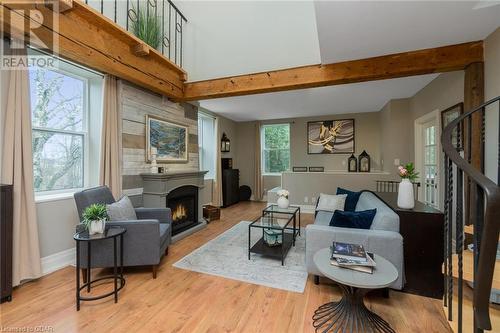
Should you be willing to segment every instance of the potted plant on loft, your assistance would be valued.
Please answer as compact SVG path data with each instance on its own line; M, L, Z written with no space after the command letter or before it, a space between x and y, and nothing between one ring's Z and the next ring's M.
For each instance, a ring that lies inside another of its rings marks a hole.
M150 11L144 9L138 8L133 10L136 13L135 18L131 23L131 29L134 34L140 39L153 48L156 49L159 47L163 37L161 31L161 22L159 17L152 10ZM149 51L143 51L149 54ZM140 50L136 50L136 54L137 52ZM141 45L137 46L140 47Z
M415 203L414 196L414 189L413 182L417 179L419 173L415 171L414 164L412 163L408 163L404 166L400 165L398 169L399 176L403 179L402 180L399 185L398 192L398 198L397 203L398 207L405 209L412 209Z
M85 208L82 216L83 220L82 222L88 231L90 235L96 234L100 234L104 233L105 229L106 221L108 217L105 204L93 204Z

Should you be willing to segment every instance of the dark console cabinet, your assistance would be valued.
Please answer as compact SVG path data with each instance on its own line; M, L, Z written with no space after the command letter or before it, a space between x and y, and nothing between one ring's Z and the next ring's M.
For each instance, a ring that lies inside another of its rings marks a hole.
M227 207L234 204L239 202L239 169L223 169L222 172L222 179L223 201L223 207Z
M440 299L443 297L444 285L444 280L442 272L444 245L444 215L441 211L416 200L414 209L402 209L397 206L397 193L384 193L376 192L375 194L394 210L398 215L400 219L400 232L403 238L404 248L404 261L406 282L403 291L428 297Z
M12 189L12 185L0 185L0 294L1 302L10 301L12 296L12 248L13 208Z

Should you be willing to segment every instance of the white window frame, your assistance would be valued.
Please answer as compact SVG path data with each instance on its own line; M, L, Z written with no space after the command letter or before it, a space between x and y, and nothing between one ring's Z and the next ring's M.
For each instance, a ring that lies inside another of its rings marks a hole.
M200 123L202 118L212 119L214 123L214 135L216 135L215 130L215 117L211 115L204 112L198 111L198 143L199 159L199 163L200 169L202 168L204 159L203 148L203 127ZM205 179L215 179L216 167L215 157L212 162L213 174L208 173L205 175ZM217 138L214 137L214 145L213 149L219 149L217 142ZM214 157L218 155L216 153L214 150Z
M82 120L82 131L61 130L36 126L32 126L32 133L37 130L70 135L81 135L83 138L83 161L82 170L83 176L82 187L67 189L44 191L35 191L35 198L36 202L42 202L63 199L71 196L75 193L96 184L91 184L91 178L95 178L90 176L90 126L90 104L90 86L96 79L89 79L92 77L102 76L101 74L68 62L64 62L55 57L59 63L59 67L52 67L47 69L56 73L76 79L83 82L84 87L83 91ZM102 118L102 110L95 110L95 117ZM33 55L40 55L38 51L31 49L28 56ZM75 69L74 71L66 69L67 68Z
M290 127L290 123L274 123L272 124L265 124L261 125L260 133L261 153L261 165L262 175L265 176L281 176L281 172L266 172L265 169L265 151L275 150L277 149L266 149L265 146L265 129L266 127L277 126L287 126L289 129L289 145L288 149L290 154L290 159L289 164L287 170L283 171L283 172L290 171L291 165L291 141L290 143L291 137L290 132L291 128Z

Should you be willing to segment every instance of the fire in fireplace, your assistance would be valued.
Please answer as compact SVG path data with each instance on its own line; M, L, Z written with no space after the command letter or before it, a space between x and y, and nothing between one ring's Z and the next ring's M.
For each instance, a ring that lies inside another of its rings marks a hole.
M177 234L198 224L198 188L194 186L182 186L172 191L167 195L166 206L171 209L172 215L172 235Z
M172 220L175 222L173 223L181 222L187 218L188 214L186 207L181 203L179 204L177 204L175 208L172 211Z

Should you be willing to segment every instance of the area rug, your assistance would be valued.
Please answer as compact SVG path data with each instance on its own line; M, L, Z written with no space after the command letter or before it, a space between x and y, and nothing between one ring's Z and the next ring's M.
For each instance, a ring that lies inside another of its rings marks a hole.
M242 221L225 232L192 252L177 262L173 266L179 268L241 281L264 286L300 293L304 291L308 275L305 266L305 239L304 230L300 231L302 236L297 237L295 246L290 249L285 259L283 267L280 260L266 257L252 253L248 261L248 227L250 222ZM252 229L252 245L259 240L263 233L258 229Z

